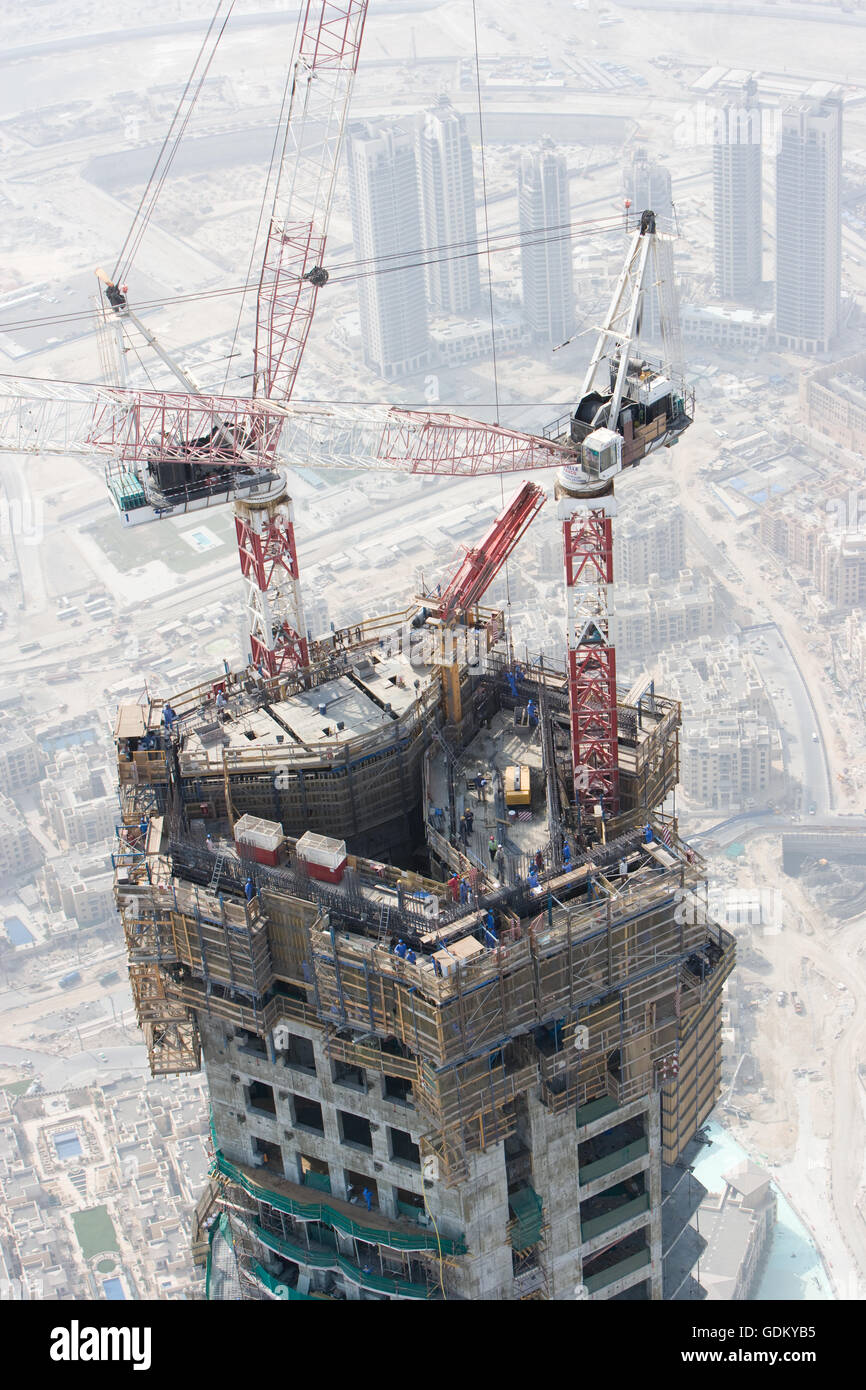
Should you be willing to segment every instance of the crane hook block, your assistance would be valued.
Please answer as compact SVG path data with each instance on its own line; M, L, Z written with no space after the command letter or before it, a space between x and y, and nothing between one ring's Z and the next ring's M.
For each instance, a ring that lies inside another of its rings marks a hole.
M320 288L326 284L329 278L329 272L321 266L316 265L302 276L303 280L307 281L316 288Z

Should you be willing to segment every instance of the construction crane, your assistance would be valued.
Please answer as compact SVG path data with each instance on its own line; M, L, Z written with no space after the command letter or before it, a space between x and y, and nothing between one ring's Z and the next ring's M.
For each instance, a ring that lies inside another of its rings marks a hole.
M246 588L252 664L269 677L307 668L308 658L292 511L282 463L332 468L369 468L458 477L559 468L555 493L563 529L568 610L568 672L575 801L581 825L615 816L619 802L615 651L611 639L613 478L658 448L674 444L691 421L686 393L673 374L633 355L650 274L664 282L664 260L652 210L645 211L633 236L574 411L539 437L449 414L374 407L298 409L290 401L320 290L327 282L324 246L368 0L307 0L301 21L291 95L257 300L253 398L204 393L190 375L169 360L182 391L146 390L5 378L0 385L0 449L26 453L105 453L109 493L127 526L233 500L241 571ZM476 601L541 505L528 493L500 516L478 551L449 587L447 622ZM127 318L148 336L118 275L103 273L109 317ZM609 386L598 384L603 362L609 362ZM661 294L663 332L668 326Z
M532 482L525 482L508 504L504 506L479 544L468 550L456 571L444 588L440 585L434 593L422 595L422 615L425 622L431 617L440 624L438 661L442 671L446 722L457 726L463 717L460 686L461 652L460 635L484 594L505 564L521 538L546 502L546 496L542 488Z
M634 355L651 274L658 289L663 340L669 353L674 331L670 313L672 270L671 241L658 235L653 210L644 210L632 236L623 269L619 277L587 371L580 400L563 433L561 420L544 433L562 443L571 442L578 452L575 461L559 471L555 492L563 535L567 600L567 660L575 802L582 829L603 835L605 823L619 808L619 768L615 648L612 640L614 479L624 468L635 467L659 447L675 445L692 420L693 402L669 365L661 369ZM603 361L609 361L609 387L598 386Z
M659 447L674 444L691 421L692 401L673 375L632 356L654 252L655 220L650 211L642 216L605 319L582 396L574 412L536 436L450 414L376 407L300 409L259 395L254 400L7 379L0 390L0 448L18 452L109 453L109 485L127 525L159 512L159 505L147 495L136 467L175 464L200 470L181 498L165 499L168 514L232 495L258 519L262 530L246 529L251 542L240 561L255 597L265 596L282 565L301 610L291 513L276 450L304 467L391 470L440 476L467 477L557 468L556 494L563 531L567 596L567 656L575 803L579 822L590 833L618 810L618 759L615 650L611 637L613 559L614 477L625 467L634 467ZM253 652L269 675L281 672L286 651L302 667L306 649L299 622L288 634L273 621L274 609L261 603ZM606 395L595 388L596 374L606 355L611 359L611 389ZM587 397L599 396L588 421Z

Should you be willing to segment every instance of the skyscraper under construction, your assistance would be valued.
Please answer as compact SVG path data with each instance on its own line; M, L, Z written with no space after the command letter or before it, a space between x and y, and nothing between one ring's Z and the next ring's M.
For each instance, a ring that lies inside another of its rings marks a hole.
M618 812L589 824L573 801L567 675L510 659L502 614L476 605L455 628L440 620L430 595L405 610L314 642L307 672L270 680L251 669L144 706L122 706L116 728L126 838L116 857L117 888L138 1011L157 1075L205 1068L212 1100L213 1169L194 1220L194 1249L207 1263L209 1297L307 1299L593 1299L695 1296L685 1210L677 1207L678 1160L717 1100L721 1065L721 988L733 965L733 941L706 913L702 865L662 809L677 782L679 707L648 689L617 693Z

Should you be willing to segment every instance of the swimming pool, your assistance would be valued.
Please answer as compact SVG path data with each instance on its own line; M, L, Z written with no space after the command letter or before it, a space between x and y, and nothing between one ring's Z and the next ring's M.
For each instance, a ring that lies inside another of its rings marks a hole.
M41 748L45 751L56 751L73 746L92 743L96 740L96 732L90 728L53 735L47 735L39 739Z
M105 1297L110 1301L118 1301L125 1300L126 1296L122 1282L119 1278L113 1277L104 1281L102 1286Z
M32 944L35 939L23 922L18 917L14 916L4 920L4 928L8 939L13 946Z

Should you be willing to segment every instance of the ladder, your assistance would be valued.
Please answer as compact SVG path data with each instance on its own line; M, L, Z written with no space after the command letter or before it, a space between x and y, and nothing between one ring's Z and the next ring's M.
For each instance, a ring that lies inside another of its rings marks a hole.
M217 887L227 856L225 849L220 849L217 854L214 863L212 874L208 885L211 890Z
M378 937L380 944L388 932L391 908L391 905L386 902L381 902L378 926Z
M454 750L448 742L438 726L434 725L432 729L432 734L434 739L443 750L447 758L456 769L460 759L459 755Z

